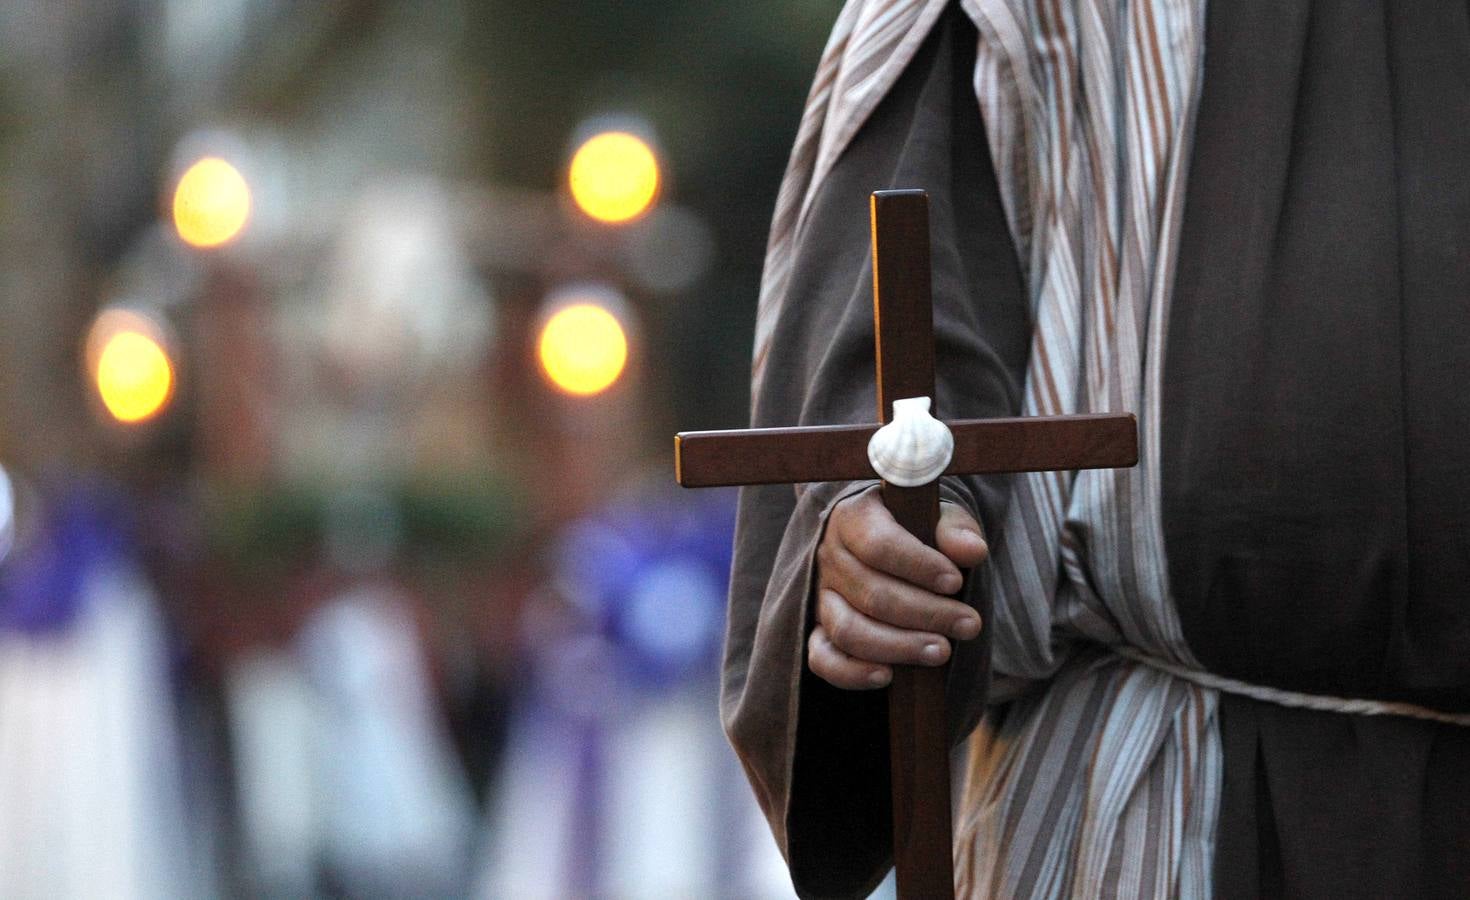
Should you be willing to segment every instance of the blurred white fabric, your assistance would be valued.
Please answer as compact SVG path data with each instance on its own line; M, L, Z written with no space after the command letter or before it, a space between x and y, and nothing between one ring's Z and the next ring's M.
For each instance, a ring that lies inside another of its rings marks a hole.
M625 900L695 897L779 900L795 897L784 864L719 728L708 685L696 684L663 695L622 705L594 739L597 784L584 784L589 737L585 720L570 720L540 708L527 709L516 725L492 799L475 896L485 899L515 897L521 900L556 900L587 895ZM577 842L588 835L581 817L594 816L594 848ZM586 684L588 692L600 692L596 684Z
M233 666L225 683L230 725L237 816L246 884L254 895L269 897L309 897L316 892L324 825L323 799L317 782L315 753L320 738L319 703L297 658L287 650L261 651Z
M182 797L176 730L163 629L151 590L138 573L116 566L92 572L82 586L82 607L77 619L59 631L36 634L0 630L0 898L139 898L206 897L216 893L211 872L189 841L201 837L188 825Z
M434 702L420 639L402 601L391 589L365 586L338 598L313 614L298 637L296 653L267 653L232 672L231 702L239 797L251 879L260 890L275 896L298 896L326 888L354 897L455 897L465 890L476 818L473 796Z

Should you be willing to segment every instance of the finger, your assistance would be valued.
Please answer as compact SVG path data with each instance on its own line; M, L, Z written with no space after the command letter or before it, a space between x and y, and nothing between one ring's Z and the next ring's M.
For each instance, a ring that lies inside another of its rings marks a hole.
M959 568L938 550L926 546L895 520L883 504L877 491L869 491L850 499L851 503L844 510L845 501L834 508L828 533L868 567L909 582L939 594L951 594L959 590L963 582Z
M836 687L848 690L870 690L883 687L890 683L893 674L889 667L856 660L844 653L831 642L823 627L819 625L812 632L808 641L808 665L814 674Z
M973 568L988 558L988 547L979 525L966 509L954 502L944 501L941 505L940 517L936 529L936 543L940 551L960 568Z
M865 615L856 609L834 590L822 590L818 596L818 619L831 643L846 655L860 661L871 663L938 666L947 661L950 655L950 643L939 634L894 627Z
M818 588L833 590L866 616L893 627L946 635L962 641L977 637L982 627L980 616L968 605L955 599L937 594L869 567L839 544L818 549L820 561Z

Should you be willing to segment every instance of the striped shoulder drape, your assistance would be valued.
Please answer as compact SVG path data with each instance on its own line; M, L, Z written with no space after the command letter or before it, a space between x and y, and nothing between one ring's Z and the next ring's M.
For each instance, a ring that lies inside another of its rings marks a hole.
M1035 474L1015 477L1005 525L986 571L996 603L989 628L997 677L1014 698L1003 717L982 723L971 741L969 777L957 833L958 886L967 897L1204 897L1208 893L1221 764L1215 694L1106 651L1121 643L1193 667L1168 590L1160 522L1158 421L1163 345L1202 48L1203 0L960 0L980 33L974 84L1008 218L1022 262L1033 310L1033 332L1023 403L1025 415L1133 411L1142 429L1141 464L1133 470ZM757 384L785 293L808 205L824 175L898 76L947 4L945 0L853 0L843 9L820 65L777 204L758 311L753 376Z
M751 395L757 397L774 326L788 285L800 231L814 193L854 134L895 82L947 5L948 0L848 0L838 17L823 54L808 97L788 166L778 194L768 244L756 317Z

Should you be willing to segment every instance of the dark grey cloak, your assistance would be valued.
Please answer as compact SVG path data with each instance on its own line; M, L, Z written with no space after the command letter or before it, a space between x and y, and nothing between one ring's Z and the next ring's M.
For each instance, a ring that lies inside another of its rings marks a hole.
M1192 651L1212 672L1307 692L1413 701L1448 710L1470 710L1470 16L1465 3L1337 0L1216 1L1208 6L1202 82L1167 338L1162 418L1163 515L1172 589ZM902 77L857 135L815 198L753 416L755 426L871 421L874 407L866 197L875 188L922 187L931 193L939 412L947 418L1016 415L1031 332L1025 293L971 86L976 32L956 3L942 18ZM1412 720L1305 712L1226 695L1220 706L1225 779L1214 881L1218 897L1470 897L1470 730ZM830 504L861 485L746 488L740 502L722 702L725 722L800 890L806 896L862 895L878 881L890 861L885 702L881 693L843 693L814 678L803 664L812 555ZM983 712L988 652L983 638L959 646L950 675L950 713L957 741ZM992 535L1003 521L1003 478L945 479L946 496L968 506ZM985 614L988 599L975 589L965 596Z

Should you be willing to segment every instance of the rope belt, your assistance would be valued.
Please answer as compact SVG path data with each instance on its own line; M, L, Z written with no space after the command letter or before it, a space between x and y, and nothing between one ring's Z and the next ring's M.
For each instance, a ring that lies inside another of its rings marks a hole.
M1299 692L1258 685L1168 662L1129 646L1114 646L1113 651L1123 657L1203 687L1283 706L1318 711L1370 716L1377 715L1399 716L1460 726L1470 727L1470 713L1450 713L1404 702L1345 698Z

